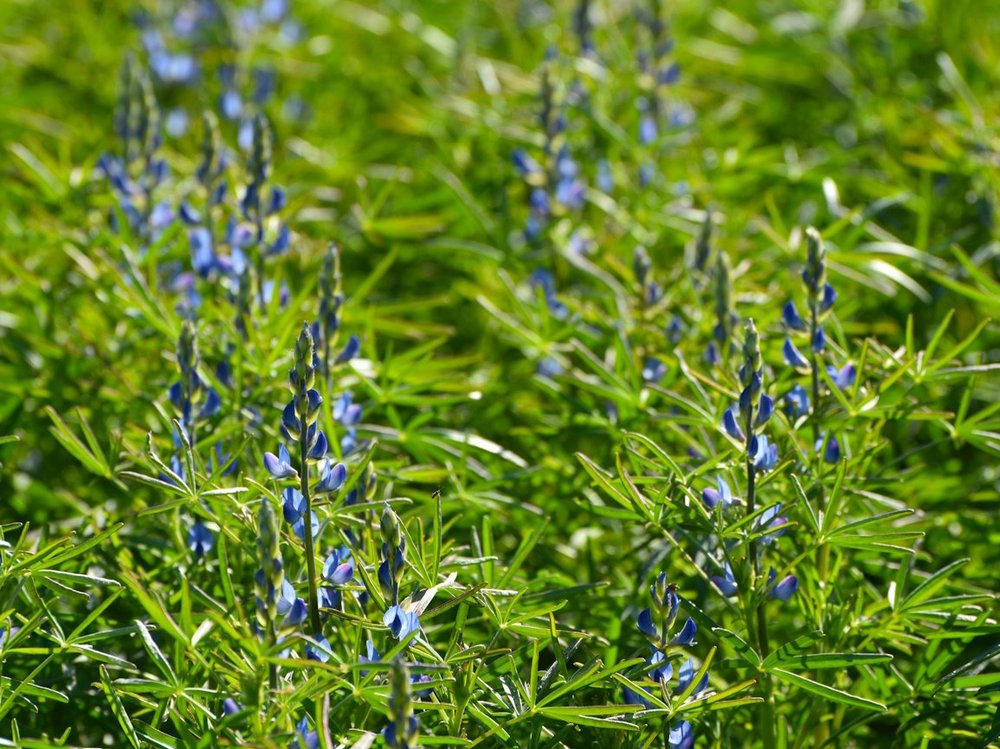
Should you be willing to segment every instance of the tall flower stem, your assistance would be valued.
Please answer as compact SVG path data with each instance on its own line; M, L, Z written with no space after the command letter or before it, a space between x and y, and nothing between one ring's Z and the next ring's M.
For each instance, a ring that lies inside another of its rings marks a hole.
M766 673L760 673L759 682L763 699L760 709L760 722L764 749L772 749L776 746L775 723L771 676ZM764 599L760 598L753 605L755 621L748 622L750 631L755 632L760 657L766 660L770 651ZM755 511L756 470L753 457L749 452L750 442L748 438L747 469L748 478L747 491L747 515L752 515ZM758 542L754 538L749 544L751 563L751 601L755 599L756 582L760 579L759 571ZM753 421L748 418L748 427ZM747 435L752 439L749 429Z
M272 692L276 691L278 687L278 682L277 665L272 660L269 665L269 685ZM274 622L269 621L267 631L267 638L269 647L272 651L277 644L277 639Z
M304 499L303 534L307 567L308 585L308 603L310 623L313 633L319 633L321 629L318 600L317 578L312 523L312 498L310 494L308 463L309 446L308 441L308 426L303 418L299 441L300 453L300 491Z
M745 458L747 475L747 517L752 516L756 510L755 420L755 411L760 410L763 371L760 358L759 340L752 320L748 320L744 348L744 364L740 375L745 388L741 396L741 407L743 415L746 444ZM749 596L753 613L752 621L748 616L747 627L756 640L761 659L766 659L769 653L769 643L765 607L766 596L757 596L758 582L761 578L759 566L759 544L756 538L749 540L750 574ZM760 707L760 724L764 749L776 749L775 717L770 674L760 672L759 681L763 701Z
M810 355L812 394L812 412L811 417L813 433L813 444L817 454L815 458L816 470L816 485L818 489L818 508L820 517L824 517L826 510L826 499L822 481L823 459L818 448L821 438L819 416L820 408L820 395L819 356L811 342L816 340L819 329L819 310L815 298L810 300ZM817 574L821 592L820 605L821 616L825 606L826 597L825 592L827 581L829 558L829 548L827 544L820 544L817 550Z

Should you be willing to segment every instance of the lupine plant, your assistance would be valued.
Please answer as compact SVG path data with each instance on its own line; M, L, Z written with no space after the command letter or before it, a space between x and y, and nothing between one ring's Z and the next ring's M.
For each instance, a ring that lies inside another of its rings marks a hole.
M452 747L666 749L993 746L1000 740L995 517L998 505L998 236L996 10L988 3L768 3L559 2L322 4L314 0L173 0L130 8L0 3L4 58L0 296L0 744L23 747Z

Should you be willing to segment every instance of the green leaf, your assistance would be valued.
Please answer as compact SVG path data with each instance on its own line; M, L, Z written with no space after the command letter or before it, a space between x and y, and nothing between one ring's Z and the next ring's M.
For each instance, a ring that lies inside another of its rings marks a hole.
M111 705L112 710L127 739L134 749L141 749L142 745L130 718L108 674L106 667L102 665L99 670L102 687Z
M779 668L773 668L770 672L790 685L799 687L823 698L851 706L871 710L886 711L886 706L872 700L856 696L836 688L820 683L798 674Z
M756 669L762 667L762 661L758 653L748 643L735 633L729 630L720 627L716 627L711 630L719 639L734 650L750 665Z
M632 705L603 705L601 706L588 706L544 707L539 708L537 712L545 717L573 724L605 729L613 729L629 731L638 731L640 726L618 719L609 718L604 716L626 715L642 710L642 706Z

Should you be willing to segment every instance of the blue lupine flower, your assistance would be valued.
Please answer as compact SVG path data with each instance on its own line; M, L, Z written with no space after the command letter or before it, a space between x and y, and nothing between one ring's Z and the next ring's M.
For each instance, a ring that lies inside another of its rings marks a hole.
M768 395L762 395L754 421L754 427L759 428L765 425L772 415L774 406L773 401Z
M328 662L331 656L331 647L329 641L321 634L317 634L312 638L313 642L308 642L305 648L305 654L307 659L323 663Z
M192 258L192 266L197 274L203 277L207 277L216 265L211 233L206 227L196 227L189 232L189 241Z
M796 591L798 586L798 581L795 575L788 575L775 585L776 571L772 566L769 570L767 586L768 584L769 594L774 598L784 601L789 600Z
M777 446L770 443L766 435L755 435L750 445L750 452L752 453L755 467L758 471L764 471L771 470L776 466L778 457Z
M722 425L727 434L731 437L742 442L746 440L746 436L739 424L737 419L739 412L737 406L732 406L723 413Z
M427 674L418 675L414 674L411 677L411 684L414 686L430 683L433 679ZM433 692L433 688L425 688L421 689L417 689L413 692L419 701L427 701Z
M807 326L800 316L793 301L788 301L783 308L783 320L786 326L794 330L806 330Z
M265 452L264 457L264 466L272 476L276 479L298 478L298 473L291 464L291 457L285 445L281 443L277 456L269 452Z
M694 749L694 738L690 723L686 721L680 721L670 729L668 739L669 749Z
M673 666L666 658L663 652L655 648L652 654L648 660L648 664L652 666L657 666L648 674L653 681L659 682L664 684L672 678L673 672Z
M241 709L240 705L231 697L227 697L223 703L223 715L227 717L234 715L240 711Z
M694 666L693 660L689 657L681 666L678 672L678 683L675 691L682 692L688 688L697 672ZM693 690L692 694L696 695L705 689L708 683L708 673L706 672Z
M360 664L373 663L378 662L381 658L371 639L366 640L365 653L358 658ZM368 671L361 671L362 677L367 676Z
M709 487L703 490L702 495L703 502L709 509L713 509L721 503L724 510L740 501L733 497L730 487L723 477L720 474L717 478L717 489Z
M671 645L692 645L697 632L697 626L693 619L688 618L685 622L680 631L675 635L671 641Z
M346 391L334 402L332 415L334 420L346 427L350 427L355 425L359 422L362 415L362 408L360 404L353 403L353 395L350 391Z
M308 616L308 608L306 603L301 597L296 597L288 611L282 623L283 628L294 628L299 626L305 622Z
M738 591L738 587L734 577L732 569L728 561L724 563L724 576L711 576L711 582L719 589L723 596L727 597L731 597L736 595Z
M305 541L305 517L304 515L292 524L293 533L301 540ZM318 535L320 528L320 524L319 519L314 510L309 513L310 519L310 530L314 538Z
M785 517L779 515L782 505L778 503L762 511L754 526L754 531L770 530L774 531L762 536L761 541L765 544L773 543L776 539L784 534L786 530L787 520Z
M788 365L801 370L809 370L810 366L809 362L795 346L792 342L790 338L786 338L782 350L785 361Z
M639 132L639 136L638 140L641 145L648 145L656 141L658 135L656 123L651 115L647 114L640 119Z
M827 463L834 464L838 463L841 458L841 451L839 442L832 434L826 441L824 452L824 459ZM814 446L815 451L819 451L823 446L824 440L824 436L820 435Z
M196 329L192 320L184 320L178 340L176 357L181 379L171 385L168 391L170 402L179 412L181 425L193 447L196 443L196 424L212 417L221 409L221 400L214 388L206 387L198 373L200 358L198 350Z
M652 307L660 301L662 297L662 288L654 281L650 281L646 286L644 301L647 307Z
M296 725L296 738L292 745L297 749L319 749L320 743L318 733L309 729L308 717L304 716Z
M718 347L714 341L711 341L706 348L705 355L705 362L711 367L720 365L722 360Z
M839 389L844 390L850 387L854 384L856 377L856 368L852 363L848 363L838 370L834 365L827 365L827 372L833 382Z
M419 631L421 626L418 615L413 611L407 611L398 605L393 605L386 612L383 617L383 622L389 629L392 634L397 640L401 640L405 638L412 632Z
M539 164L529 155L523 149L517 148L512 154L512 161L519 175L523 177L536 174L540 174L542 170Z
M820 310L822 313L831 309L837 298L837 294L832 284L826 283L823 288L823 294L820 306Z
M351 335L344 347L336 357L334 363L336 365L345 363L356 357L360 349L360 342L356 335Z
M198 519L192 526L188 533L187 540L189 547L196 558L200 558L204 556L213 548L215 541L214 534Z
M536 365L536 372L543 377L553 378L563 373L563 367L556 359L550 356L540 358Z
M810 403L807 391L802 385L796 384L785 396L785 410L788 415L797 418L801 417L809 413L810 407Z
M637 628L650 640L654 647L663 648L675 643L669 638L679 610L679 599L676 585L667 583L665 573L661 572L650 589L654 606L642 610L637 617ZM697 626L689 618L676 637L689 642L693 638Z
M350 581L353 577L353 563L350 551L347 547L342 546L329 554L324 563L322 574L323 578L332 584L337 585L342 585Z
M684 333L684 325L682 319L677 315L673 315L666 329L667 338L672 344L677 344L682 340Z
M285 521L291 524L297 523L302 517L305 511L306 507L305 499L301 492L292 487L288 487L283 492L283 514Z
M336 492L342 487L346 480L347 476L347 472L346 467L341 463L332 464L328 460L324 462L321 472L321 479L314 489L314 493L319 494L324 494Z
M823 326L818 326L812 341L812 350L818 354L822 354L825 350L826 342L825 331Z
M646 357L642 371L642 378L645 382L655 384L662 380L666 373L666 364L654 357Z
M561 320L566 318L569 313L569 309L557 299L555 288L554 279L550 271L543 269L536 269L529 278L529 283L532 289L541 289L547 307L552 316Z

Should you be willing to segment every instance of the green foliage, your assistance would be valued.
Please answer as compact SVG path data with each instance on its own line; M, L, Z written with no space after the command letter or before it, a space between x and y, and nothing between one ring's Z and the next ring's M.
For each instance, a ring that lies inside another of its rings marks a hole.
M583 3L594 52L581 47L575 2L292 2L290 24L246 25L240 0L186 41L169 30L184 3L74 3L63 12L18 0L0 5L2 175L0 299L0 734L9 746L160 746L386 746L382 730L412 709L422 746L585 747L679 746L678 725L690 723L696 747L987 746L1000 740L1000 628L996 616L1000 494L1000 221L1000 14L991 3L931 0ZM190 114L185 133L143 140L124 169L135 179L161 157L170 171L143 184L138 207L166 202L175 216L153 231L144 207L137 221L97 164L102 154L129 155L115 131L122 62L151 63L139 21L195 56L202 76L193 86L130 72L131 105ZM314 379L324 401L309 413L330 441L327 466L280 433L298 334L342 294ZM282 574L303 600L319 586L337 590L320 626L257 619L262 501L275 513ZM817 236L837 305L814 313L827 338L821 353L798 333L808 367L785 365L783 305L793 299L806 318L820 299L800 278ZM698 625L694 643L672 643L656 663L636 622L660 570L678 588L680 617ZM758 364L776 412L759 431L779 448L774 467L755 468L752 448L721 426ZM240 122L200 115L218 107L229 63L248 102L256 66L274 69L275 93L256 109L257 148L240 149ZM246 277L220 269L192 274L192 226L210 227L219 255L232 255L222 230L247 216L262 238L248 244ZM263 467L284 439L319 524L307 545L282 516L291 484ZM405 550L397 603L421 625L411 633L382 617L394 602L379 581L386 537ZM340 546L350 549L354 576L335 585L309 572ZM579 201L556 199L562 144L582 185ZM309 482L337 462L347 469L343 487L318 495ZM170 385L196 372L194 411L178 406ZM532 190L548 190L551 210L531 237ZM740 502L729 508L702 500L720 476ZM746 318L759 330L760 361L740 348ZM814 408L794 414L782 398L800 384ZM397 657L417 680L406 697L391 675ZM787 600L776 599L769 571L798 585ZM353 425L337 400L349 391L364 415ZM399 516L398 539L378 526L385 506ZM668 85L649 73L651 61L681 70ZM522 175L511 163L519 149L541 166ZM265 217L263 206L276 185L288 200ZM284 224L291 230L288 251L268 253ZM203 216L191 226L176 217L184 200ZM361 354L329 364L355 334ZM238 205L251 183L262 189L249 213ZM657 32L640 14L658 6L666 25ZM638 136L650 111L660 118L655 138ZM223 180L230 190L216 205L210 192ZM839 459L823 460L834 438Z

